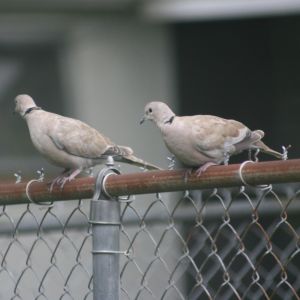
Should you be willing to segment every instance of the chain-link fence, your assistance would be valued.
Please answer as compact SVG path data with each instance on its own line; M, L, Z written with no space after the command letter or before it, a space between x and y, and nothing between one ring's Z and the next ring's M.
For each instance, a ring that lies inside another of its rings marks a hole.
M91 240L90 226L88 220L88 205L80 201L72 201L68 203L58 203L48 208L40 207L34 204L6 206L1 206L0 221L0 258L1 262L0 273L0 299L92 299L92 288L91 279L92 275Z
M299 240L300 224L300 183L300 160L212 167L200 177L188 175L183 171L161 171L122 175L115 175L113 169L104 169L98 176L96 181L92 178L77 179L66 185L62 192L57 186L50 194L46 183L33 181L15 184L0 184L0 201L2 205L0 216L0 283L0 299L206 299L299 299L300 289L300 244ZM66 200L50 203L45 201Z

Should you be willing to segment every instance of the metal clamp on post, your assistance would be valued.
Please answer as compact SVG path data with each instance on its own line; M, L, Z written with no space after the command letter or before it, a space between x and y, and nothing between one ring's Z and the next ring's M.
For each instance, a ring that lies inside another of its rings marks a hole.
M119 169L114 168L114 164L113 160L111 156L107 159L106 167L100 170L96 178L95 185L95 189L93 197L93 200L108 199L112 199L112 198L106 190L105 188L105 184L106 180L109 176L117 174L118 176L120 173Z
M90 224L92 224L92 240L93 247L92 251L93 257L93 290L94 300L106 299L107 300L119 300L120 290L119 278L120 278L119 256L120 250L120 204L117 198L110 197L108 193L105 190L105 180L111 175L116 174L120 174L119 170L113 168L112 157L111 160L108 159L107 167L101 170L98 174L96 179L94 196L91 201L90 212Z

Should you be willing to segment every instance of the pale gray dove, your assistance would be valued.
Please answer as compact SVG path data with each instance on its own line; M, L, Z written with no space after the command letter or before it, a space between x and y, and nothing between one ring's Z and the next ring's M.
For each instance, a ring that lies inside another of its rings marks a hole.
M145 168L150 169L159 169L159 168L134 156L131 148L114 144L110 139L101 134L95 129L79 120L66 117L46 111L37 106L32 98L27 95L18 95L15 99L15 112L19 113L25 120L28 126L32 142L36 148L48 161L57 166L64 167L65 171L52 182L51 190L54 183L59 183L63 186L65 182L73 179L83 170L98 164L105 163L108 156L111 156L117 161L123 162Z
M262 130L251 131L248 127L238 121L225 119L215 116L209 115L181 116L176 116L166 103L154 101L146 104L144 115L140 123L142 123L146 120L150 120L154 122L161 131L164 142L171 153L186 166L198 168L197 172L198 176L210 166L220 164L228 160L231 155L239 153L247 149L258 149L263 152L274 156L279 159L283 159L283 154L275 151L270 148L261 141L264 135Z

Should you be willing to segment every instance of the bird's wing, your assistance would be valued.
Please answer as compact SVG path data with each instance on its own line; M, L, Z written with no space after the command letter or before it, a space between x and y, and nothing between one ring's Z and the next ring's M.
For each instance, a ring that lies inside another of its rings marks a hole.
M251 130L241 123L234 120L229 120L221 118L215 116L205 115L201 115L197 116L189 117L188 122L190 122L191 133L191 137L194 142L194 147L200 151L205 153L208 155L212 154L216 151L227 151L231 153L235 152L235 146L242 142L242 141L246 143L248 139L250 144L251 141Z
M72 155L91 159L96 158L100 158L107 153L107 155L112 155L118 151L114 147L113 143L106 137L100 134L97 130L82 122L78 120L61 116L55 114L49 113L49 125L48 134L51 140L52 140L56 147Z

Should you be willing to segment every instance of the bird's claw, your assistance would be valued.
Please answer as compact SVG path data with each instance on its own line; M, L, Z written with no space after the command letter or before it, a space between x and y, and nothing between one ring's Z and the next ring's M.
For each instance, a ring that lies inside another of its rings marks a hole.
M50 182L51 184L49 190L51 192L52 192L55 185L58 185L61 191L62 190L63 190L65 184L69 181L72 181L68 178L70 178L70 176L65 176L61 175L59 176Z
M49 191L52 192L53 188L55 184L59 185L60 189L63 190L65 184L68 182L72 181L81 171L81 169L77 169L69 171L63 173L54 179L51 183ZM66 177L65 174L68 174Z
M195 173L197 177L201 176L201 174L205 172L209 167L217 165L216 163L212 162L206 162L206 163L199 167L195 172Z
M214 166L219 164L212 162L207 162L205 163L201 166L195 170L195 173L197 177L200 177L209 167ZM189 176L191 176L193 172L193 171L192 167L191 169L186 170L184 177L184 181L186 182Z

